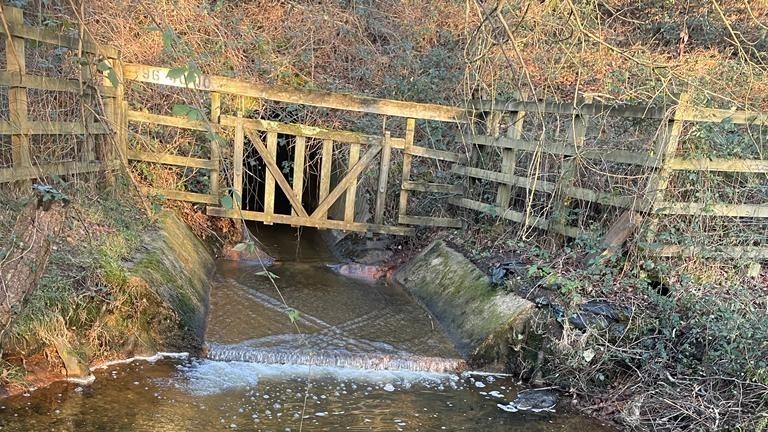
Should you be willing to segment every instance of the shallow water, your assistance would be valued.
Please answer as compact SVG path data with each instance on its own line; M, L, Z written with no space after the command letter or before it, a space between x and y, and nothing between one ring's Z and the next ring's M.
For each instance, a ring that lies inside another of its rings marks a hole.
M326 430L425 430L542 431L609 430L591 419L560 413L508 413L496 406L513 400L518 390L509 378L452 373L463 361L431 317L402 290L382 283L367 283L338 276L326 266L335 259L310 232L296 248L295 238L282 234L271 237L263 232L260 238L280 262L269 270L277 276L275 288L259 266L220 262L212 291L208 331L209 359L166 360L153 364L137 362L96 371L97 380L89 386L60 383L33 393L0 401L0 429L5 430L99 431L200 431L223 430L271 431Z

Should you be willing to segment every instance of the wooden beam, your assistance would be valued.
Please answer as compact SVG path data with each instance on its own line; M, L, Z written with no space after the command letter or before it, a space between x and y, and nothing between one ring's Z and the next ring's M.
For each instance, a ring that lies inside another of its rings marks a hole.
M214 168L214 163L210 160L206 159L186 157L168 154L154 153L129 150L127 156L129 160L142 161L168 165L205 169L210 170Z
M293 174L293 189L300 204L303 197L305 164L306 154L306 138L302 136L296 136L295 140ZM292 209L292 215L296 215L296 211Z
M145 194L151 194L163 196L165 199L197 203L205 204L218 205L219 203L220 197L214 195L197 193L182 191L154 188L141 188Z
M424 157L458 163L466 163L467 159L466 155L456 153L452 152L432 149L411 145L405 150L408 155Z
M209 177L210 187L210 193L215 196L220 196L220 182L221 148L219 141L215 136L210 142L210 157L212 166ZM215 125L219 124L222 110L221 105L221 94L213 92L210 95L211 110L210 115L210 122Z
M463 228L463 224L460 219L450 218L443 218L420 216L401 215L399 218L399 223L406 225L414 225L436 227Z
M402 166L402 184L404 184L410 180L410 176L412 160L412 147L414 146L415 126L415 119L409 118L406 122L406 132ZM409 192L401 186L399 201L399 208L398 215L400 216L407 215L408 196Z
M707 171L722 172L768 173L768 160L727 159L695 159L671 158L666 164L668 169L673 170Z
M2 132L4 123L9 127L8 133L12 134L11 141L11 148L13 167L22 169L29 168L32 164L28 133L30 128L28 120L28 102L27 89L19 84L9 88L8 92L9 116L10 122L0 123L0 135ZM6 70L22 75L26 74L26 55L24 38L16 36L6 38L5 50L6 60ZM13 28L25 27L22 10L1 5L5 23L12 29L10 34L14 34Z
M347 173L330 194L318 204L318 206L311 216L314 219L322 219L326 218L328 210L353 183L355 183L360 175L381 151L382 146L370 146L363 156Z
M71 161L69 162L64 162L41 165L37 165L26 167L20 167L0 168L0 183L12 182L20 180L34 179L55 176L71 175L81 173L90 173L99 171L104 167L101 162L97 161L86 162L78 161Z
M546 218L530 218L524 213L509 209L501 208L491 204L487 204L480 202L464 198L450 198L449 203L457 206L482 212L492 216L501 218L529 226L532 226L546 231L555 232L566 236L575 238L581 235L581 230L575 227L558 225L550 223Z
M354 181L347 190L345 198L345 203L344 222L353 222L355 215L355 205L357 193L357 185L358 181ZM350 148L348 164L348 169L351 169L359 161L360 155L360 144L352 144Z
M348 231L402 235L413 235L415 230L409 227L391 226L374 224L358 223L351 223L339 221L276 214L269 217L274 223L287 224L301 226ZM211 216L258 221L263 221L268 217L264 213L249 211L237 211L214 207L207 207L207 214Z
M628 210L623 212L619 218L614 222L603 237L600 244L601 251L590 253L585 261L586 265L594 265L616 254L633 233L639 228L643 220L642 214Z
M743 204L725 204L719 203L715 204L697 203L682 203L660 202L655 205L653 213L659 215L704 215L734 217L763 218L768 218L768 204L755 205Z
M132 111L128 111L127 115L129 121L153 124L200 131L208 131L208 124L204 121L190 120L186 118L160 115L146 112ZM236 127L237 123L236 120L234 126Z
M265 173L264 204L264 213L268 215L274 214L275 192L275 181L276 176L272 174L273 169L268 169ZM280 168L277 164L277 132L268 132L267 135L266 150L266 154L269 155L269 161L274 164L274 168L282 175ZM252 141L259 140L259 137L255 136L255 134L249 132L248 135ZM286 191L286 194L295 195L295 194L290 186L288 188L290 192ZM268 165L269 164L266 157L262 157Z
M23 87L29 89L34 89L63 92L79 93L80 89L80 84L78 80L47 77L26 74L22 75L17 71L10 71L0 70L0 86L14 86ZM116 97L116 88L99 85L97 87L100 94L106 97ZM83 83L87 85L92 85L92 83Z
M659 256L694 257L705 258L718 258L747 259L768 259L768 247L762 246L729 246L707 247L671 245L666 245L659 247L655 247L646 249L654 255Z
M511 123L508 128L506 136L510 139L515 140L521 140L524 122L526 116L526 112L513 112L509 117ZM501 173L514 175L518 156L517 150L504 148L502 151ZM502 183L497 187L496 204L498 207L507 208L511 199L512 193L512 189L511 185Z
M388 183L388 179L391 161L391 153L392 149L391 144L391 135L389 131L386 131L382 145L381 160L379 171L379 176L374 221L377 224L383 224L384 220L384 213L386 205L386 199Z
M322 145L321 164L320 177L319 200L321 202L325 201L330 192L333 161L333 140L324 140ZM319 216L324 219L327 218L327 212Z
M362 134L358 132L335 130L293 123L284 123L259 119L244 119L244 126L249 129L295 136L307 137L344 143L368 145L381 144L382 136ZM234 126L236 121L236 117L224 115L221 115L221 126Z
M466 122L466 111L460 108L438 105L381 99L369 97L293 88L281 86L273 86L243 81L221 76L202 75L190 84L183 78L174 79L167 77L170 69L136 64L127 64L125 68L127 79L142 82L220 92L289 103L391 116L417 118L431 120L453 122Z
M250 130L245 130L249 138L264 162L271 176L277 183L288 199L297 215L301 217L309 217L303 207L300 199L285 178L282 172L278 166L275 159L275 154L277 142L277 135L274 133L273 144L264 145L259 138ZM274 204L274 184L272 187L273 202ZM268 143L270 139L272 133L268 133ZM267 204L265 201L265 209L267 209ZM265 214L273 214L265 212Z
M11 121L0 121L0 135L74 135L97 134L105 134L109 133L109 129L103 124L99 123L94 124L86 128L82 122L56 122L34 121L25 121L14 114ZM15 105L10 111L14 113L17 109L21 110L21 104L26 104L26 100L22 98L17 100L16 104L12 103L9 96L9 105Z
M244 155L245 131L242 119L243 111L238 111L237 116L239 120L236 125L233 149L233 181L232 179L233 201L235 204L235 209L242 209L243 201L243 171Z
M464 194L464 187L461 185L439 184L433 183L429 183L422 181L408 181L403 183L402 187L406 190L411 191L452 194Z

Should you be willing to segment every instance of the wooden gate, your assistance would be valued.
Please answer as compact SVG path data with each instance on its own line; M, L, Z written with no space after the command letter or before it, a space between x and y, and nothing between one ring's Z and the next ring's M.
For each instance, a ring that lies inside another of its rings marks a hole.
M177 87L183 87L210 93L210 119L195 119L133 111L124 106L127 122L145 123L211 132L221 135L233 135L231 166L224 170L227 174L222 179L221 144L218 140L211 140L210 160L124 149L129 160L149 162L210 170L211 189L205 194L171 190L150 190L167 198L208 204L206 211L208 215L273 223L350 231L407 235L412 234L414 225L462 227L458 219L408 214L409 193L414 191L459 194L462 190L461 186L411 181L412 157L423 157L454 162L465 160L463 155L419 146L414 142L417 119L457 123L465 122L464 111L457 108L260 85L217 76L198 75L191 83L166 68L131 64L124 67L125 80ZM246 98L251 98L405 118L404 137L392 137L390 132L374 135L258 119L245 118L242 107ZM243 200L243 167L247 144L252 146L266 167L263 198L263 211L246 210ZM321 143L318 202L311 210L301 200L306 187L305 172L308 140ZM376 171L378 175L373 220L356 220L355 210L358 197L358 184L362 174ZM278 135L294 144L292 171L288 177L277 163ZM387 194L393 151L402 152L402 172L398 198ZM281 191L290 202L291 214L275 213L276 190ZM222 114L222 95L235 95L237 102L235 115ZM329 210L344 196L343 218L336 220L329 217ZM346 167L342 177L334 181L332 170L340 165ZM227 207L220 205L222 196L231 197L233 205ZM231 185L226 194L221 193L221 184ZM391 208L389 219L385 219L386 208ZM333 155L340 153L347 155L346 160ZM344 146L344 152L333 151Z

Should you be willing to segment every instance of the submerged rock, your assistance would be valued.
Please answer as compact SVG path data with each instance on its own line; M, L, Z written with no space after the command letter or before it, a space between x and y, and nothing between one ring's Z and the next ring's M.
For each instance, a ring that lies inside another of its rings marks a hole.
M508 412L526 411L537 412L547 411L554 412L559 399L559 394L557 390L553 388L543 388L541 389L530 389L521 391L513 401L507 404L496 404L501 409Z

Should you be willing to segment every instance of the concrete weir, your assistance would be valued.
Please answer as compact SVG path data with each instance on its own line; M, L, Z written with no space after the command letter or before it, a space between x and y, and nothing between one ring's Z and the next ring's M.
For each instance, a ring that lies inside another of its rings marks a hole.
M477 366L502 367L509 354L509 350L524 332L535 304L514 294L502 292L494 288L485 274L466 258L441 241L436 241L394 274L394 279L423 303L455 340L460 350L469 357L471 363Z

